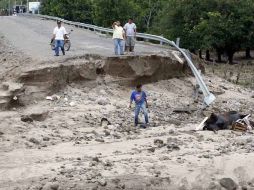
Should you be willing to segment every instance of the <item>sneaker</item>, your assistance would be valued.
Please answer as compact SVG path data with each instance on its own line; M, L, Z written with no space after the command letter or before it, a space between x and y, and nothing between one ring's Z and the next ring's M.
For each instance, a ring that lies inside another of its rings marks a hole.
M53 55L56 56L60 56L58 55Z

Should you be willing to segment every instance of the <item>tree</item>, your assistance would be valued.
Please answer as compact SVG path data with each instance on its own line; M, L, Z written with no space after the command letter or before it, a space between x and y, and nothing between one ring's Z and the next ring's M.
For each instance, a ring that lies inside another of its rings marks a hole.
M108 27L112 25L113 21L119 20L121 23L126 22L126 20L130 17L135 17L136 13L137 14L135 5L130 2L127 0L96 0L98 1L94 1L94 8L93 19L95 24L98 25L106 27Z
M212 49L216 51L218 55L218 60L221 61L221 53L227 53L229 62L232 63L234 53L239 50L247 47L251 45L250 40L254 36L250 34L253 28L253 23L254 19L253 14L253 8L254 2L250 0L241 1L237 0L180 0L182 1L175 0L171 0L166 3L163 9L157 17L157 25L155 28L154 32L158 34L162 34L171 39L175 39L177 37L181 37L181 46L190 49L196 50L201 48L208 50Z
M202 41L201 45L204 49L204 47L210 47L216 50L218 56L218 60L221 61L220 55L224 52L227 54L229 63L233 63L233 59L234 53L242 48L247 45L246 42L249 41L251 30L250 32L250 27L253 26L253 14L249 5L249 4L243 1L233 1L236 3L232 3L232 1L224 0L225 1L218 0L217 3L216 11L208 12L205 17L200 20L199 24L196 25L192 31L193 34L199 34L201 41Z

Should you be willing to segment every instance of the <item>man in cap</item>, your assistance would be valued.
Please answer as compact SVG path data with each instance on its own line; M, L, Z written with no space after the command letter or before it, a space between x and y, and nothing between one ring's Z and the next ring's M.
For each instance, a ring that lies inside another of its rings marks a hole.
M55 41L55 56L59 56L59 49L60 47L63 54L64 56L65 54L64 45L64 41L66 37L67 33L65 28L62 26L62 22L61 21L57 21L57 28L56 26L53 32L53 36L51 41L52 43L54 39Z

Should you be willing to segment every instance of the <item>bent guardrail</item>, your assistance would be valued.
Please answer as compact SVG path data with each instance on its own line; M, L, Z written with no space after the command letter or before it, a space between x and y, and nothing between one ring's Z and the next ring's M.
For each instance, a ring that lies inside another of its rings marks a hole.
M161 36L143 33L137 33L136 37L143 39L146 41L156 41L161 43L159 44L166 44L172 46L182 53L193 73L202 92L203 92L204 98L204 103L208 106L216 99L214 95L210 92L203 79L200 73L195 66L191 60L185 52L185 51L177 46L174 41L171 41ZM99 32L109 33L113 33L113 29L100 27L94 25L77 22L70 21L60 18L51 16L43 15L37 14L39 15L33 15L31 16L36 16L42 18L55 21L59 20L66 24L74 26L79 28L83 28ZM23 14L26 15L28 14Z

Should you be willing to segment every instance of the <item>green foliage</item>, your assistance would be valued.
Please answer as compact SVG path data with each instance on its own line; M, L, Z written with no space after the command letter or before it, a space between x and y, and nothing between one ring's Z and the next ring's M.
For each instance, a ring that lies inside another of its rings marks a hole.
M202 48L207 49L214 49L221 54L225 52L229 57L229 61L232 62L232 58L234 53L242 48L253 46L253 37L254 15L253 9L254 3L252 0L239 1L239 0L171 0L166 3L163 10L159 14L157 18L157 25L154 27L153 31L158 34L162 34L168 38L174 39L177 37L181 37L181 44L183 47L195 50Z
M129 17L133 17L139 32L151 32L155 34L162 35L170 39L181 38L181 46L192 50L203 49L213 49L220 53L226 53L231 56L240 49L248 47L253 47L254 37L254 4L253 0L167 0L44 0L42 4L42 13L61 17L70 20L91 23L101 26L110 27L113 21L119 20L123 24L127 21Z
M166 0L110 0L44 0L42 3L42 13L45 14L62 17L63 18L74 21L78 21L88 23L94 23L94 24L106 27L110 27L113 21L119 20L124 24L130 17L134 19L135 22L138 26L138 30L142 32L148 31L152 25L154 19L157 14L162 8L163 4Z
M73 1L67 0L44 0L42 3L42 14L46 14L54 16L57 16L65 19L70 20L88 23L92 23L92 0L71 0Z

